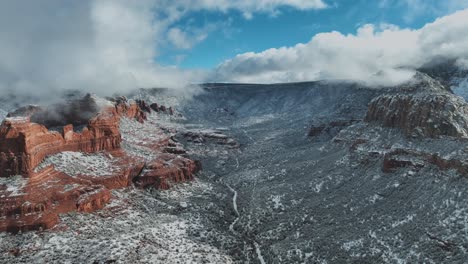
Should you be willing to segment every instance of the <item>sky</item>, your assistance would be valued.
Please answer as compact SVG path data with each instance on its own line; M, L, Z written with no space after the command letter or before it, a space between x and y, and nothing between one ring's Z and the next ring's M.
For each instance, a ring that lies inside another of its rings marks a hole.
M251 19L246 19L241 10L231 10L226 13L207 11L193 12L173 26L183 29L194 27L207 29L207 35L205 39L190 49L179 49L171 43L164 47L162 55L158 60L165 65L177 65L183 68L194 69L200 68L209 69L214 68L220 63L240 53L251 52L260 52L267 49L294 45L308 42L314 35L324 32L338 31L344 34L356 33L358 28L366 24L392 24L404 28L419 28L441 16L446 15L463 8L468 7L468 0L459 1L443 0L408 0L404 1L398 0L351 0L331 1L323 0L327 8L309 9L304 10L280 5L275 12L262 12L254 14Z
M409 80L417 68L438 58L455 59L460 67L468 67L468 0L207 0L141 0L137 1L117 0L0 0L0 96L15 94L48 98L55 93L65 90L78 90L105 95L125 92L135 88L164 87L185 90L189 84L207 82L242 82L265 83L308 81L327 79L345 79L377 86L393 85Z

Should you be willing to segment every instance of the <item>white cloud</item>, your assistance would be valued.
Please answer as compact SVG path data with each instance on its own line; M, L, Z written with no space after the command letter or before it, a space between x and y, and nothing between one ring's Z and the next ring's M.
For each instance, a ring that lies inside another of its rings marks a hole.
M313 37L310 42L290 47L271 49L258 53L244 53L219 65L212 77L212 81L250 82L261 82L265 83L278 82L305 81L325 79L344 79L365 82L375 85L394 85L407 80L412 77L415 69L437 58L458 59L461 66L468 58L468 13L467 9L439 19L418 30L400 29L395 26L384 25L376 29L375 25L366 25L360 28L355 35L344 35L338 32L322 33Z
M0 93L12 93L20 96L25 95L39 96L43 99L54 97L56 92L66 89L71 89L95 92L102 94L109 94L139 87L169 86L177 88L199 78L200 74L181 70L171 67L163 67L154 62L160 43L159 37L164 34L168 24L167 20L154 22L152 10L153 5L152 1L120 1L92 0L74 1L49 0L45 1L2 1L0 5L0 68Z
M380 0L378 5L382 8L397 7L404 9L403 17L405 21L409 23L414 21L416 18L431 15L439 16L457 11L468 7L468 1L464 0L402 0Z
M176 27L169 29L167 35L168 39L171 43L173 45L178 49L183 49L187 50L192 48L192 47L206 39L210 31L214 30L215 26L209 25L208 27L201 29L192 29L192 32L184 31L181 29Z
M193 45L188 39L187 34L178 28L173 28L169 30L168 35L169 41L171 41L177 48L184 49L190 49Z
M31 95L46 98L54 97L56 92L66 89L73 89L96 92L100 94L109 94L139 87L183 87L188 83L201 81L205 73L198 71L183 71L174 67L163 67L156 63L161 45L167 45L168 41L182 49L189 49L199 42L204 40L211 29L209 25L200 29L194 28L178 28L173 25L191 11L204 10L222 11L237 10L243 13L274 12L282 6L288 6L298 9L324 8L325 4L320 0L261 0L257 1L245 0L234 1L228 0L140 0L136 1L118 0L87 0L73 1L51 0L17 0L13 1L0 1L0 95L11 93L18 95Z
M180 2L181 6L185 6L191 9L208 9L215 10L226 11L230 9L237 10L247 14L251 14L257 12L273 12L277 11L279 7L285 6L289 6L300 10L319 9L325 8L327 7L326 3L322 0L238 0L234 1L230 0L185 0Z

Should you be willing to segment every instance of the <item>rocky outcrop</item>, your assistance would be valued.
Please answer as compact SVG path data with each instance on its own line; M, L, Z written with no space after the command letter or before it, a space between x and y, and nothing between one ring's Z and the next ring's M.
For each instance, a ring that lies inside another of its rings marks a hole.
M433 138L441 136L464 137L468 137L468 106L465 101L461 98L449 93L418 93L416 94L397 94L383 95L376 98L370 103L369 109L365 118L366 122L376 123L385 127L400 128L406 136L415 137L429 137Z
M169 189L172 185L176 183L188 181L193 179L193 175L201 169L200 163L171 153L165 153L167 154L162 154L155 160L147 164L142 174L135 179L135 185L141 188L150 187L154 187L158 189Z
M8 113L6 117L29 117L37 113L44 111L40 106L34 105L27 105L29 106L24 106L19 108L12 112Z
M386 173L392 173L396 171L401 168L410 168L417 171L425 166L430 165L436 166L439 170L448 170L452 169L457 171L461 175L468 178L468 161L459 159L452 157L443 157L436 153L430 153L408 149L394 149L384 155L384 158L382 167L382 171Z
M76 202L76 210L79 212L92 212L99 209L103 208L111 198L111 194L109 190L103 187L99 186L94 186L92 187L88 187L81 189L82 192Z
M13 175L28 175L46 156L65 151L92 152L119 149L121 138L118 127L119 123L119 115L112 109L106 109L103 113L91 119L86 127L80 133L74 132L73 125L67 125L62 128L62 133L48 130L45 126L35 123L30 122L29 118L9 118L5 119L0 127L0 161L0 177L7 177Z
M385 154L382 167L382 171L386 173L391 173L396 171L401 168L410 168L418 170L424 166L426 162L424 156L420 153L414 151L403 149L396 149L392 151Z
M170 115L174 115L175 113L175 109L172 107L167 107L163 105L160 105L156 103L154 103L150 105L150 107L153 111L158 112L166 113Z
M132 118L137 120L138 122L143 123L146 119L147 121L147 116L145 112L140 108L138 103L132 103L131 105L125 97L119 97L116 101L115 106L115 110L118 115L122 117Z
M151 113L151 109L150 105L149 105L143 100L136 100L136 104L140 107L138 108L142 109L144 112Z
M236 141L228 136L219 131L213 130L191 130L193 131L188 131L184 133L183 134L184 138L186 138L188 142L199 143L204 143L208 141L209 140L214 141L216 144L225 145L231 148L239 148L240 144Z
M450 89L444 86L438 81L423 73L417 73L412 80L400 86L387 89L385 94L377 97L371 101L366 115L364 121L378 124L382 126L401 129L406 136L411 137L426 137L435 138L441 136L449 136L453 137L464 138L468 136L468 106L464 99L453 94Z
M51 228L59 222L58 214L73 211L90 212L102 208L110 200L111 196L109 189L101 185L94 184L90 181L84 181L71 177L64 173L56 171L52 165L26 179L16 175L15 179L4 179L1 181L0 188L1 197L0 202L1 206L0 211L0 231L16 232ZM1 188L7 186L6 190Z
M143 124L152 108L143 101L130 102L124 97L117 98L113 102L103 101L88 95L84 98L71 103L55 114L50 112L57 107L50 107L44 110L40 108L25 108L15 112L8 118L4 120L0 128L0 231L15 232L51 228L59 221L59 214L73 211L90 212L103 208L111 198L110 190L129 186L135 183L139 187L151 187L167 189L174 183L190 180L201 167L199 163L166 150L172 148L170 137L157 127L151 126L148 133L138 130L130 131L141 138L126 144L140 144L148 148L151 158L145 159L121 148L122 140L121 119L135 120ZM82 160L72 155L65 161L61 160L57 161L61 168L50 165L44 160L59 154L67 157L66 153L89 153L81 156ZM90 163L98 158L85 155L100 155L101 162L90 168ZM74 124L62 124L76 117L75 124L83 127L76 131ZM57 129L58 124L61 132L47 129ZM100 168L106 164L108 169ZM135 135L125 135L130 138ZM83 166L77 166L82 161Z

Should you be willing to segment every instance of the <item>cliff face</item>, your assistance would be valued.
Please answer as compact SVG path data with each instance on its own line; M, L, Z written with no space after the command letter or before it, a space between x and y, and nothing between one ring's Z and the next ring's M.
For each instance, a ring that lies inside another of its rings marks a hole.
M29 118L7 118L2 124L0 128L0 163L0 177L7 177L13 175L28 175L46 156L65 151L90 152L108 151L120 148L121 136L119 130L119 120L120 116L116 110L111 108L108 108L89 121L87 126L80 133L74 132L73 125L67 125L62 128L62 133L50 131L43 125L30 122Z
M419 72L415 77L413 81L399 87L393 88L387 93L379 96L372 100L369 106L364 121L381 125L385 127L398 128L408 137L426 137L435 138L441 136L459 137L464 138L468 136L468 106L464 99L453 94L449 89L427 75Z
M135 185L141 188L150 187L154 187L158 189L169 189L172 185L176 183L188 181L193 179L193 174L199 171L201 168L200 164L192 160L177 155L166 153L161 155L158 159L154 160L146 165L145 170L135 181Z
M439 94L425 94L403 95L383 95L373 100L370 105L364 121L378 123L383 126L388 127L399 128L408 136L434 137L443 136L464 137L468 137L468 106L463 99L454 95L447 93Z
M44 110L35 107L33 112L28 108L12 113L9 118L5 119L0 127L0 231L16 232L53 227L58 221L58 214L72 211L89 212L102 208L111 198L110 190L129 186L135 182L141 187L169 188L171 182L178 182L192 179L194 174L200 167L192 160L172 154L152 155L152 159L145 159L128 153L121 148L122 138L120 126L122 118L144 123L151 108L141 101L130 103L124 98L119 98L113 103L106 102L100 108L93 97L87 96L52 114L55 107ZM157 138L150 134L141 134L139 142L151 143L150 153L161 154L170 143L169 137L156 127L150 128L158 133ZM74 124L64 124L76 117L75 124L79 126L85 122L84 118L89 118L81 131L74 131ZM56 129L59 124L61 132L51 131L47 127Z

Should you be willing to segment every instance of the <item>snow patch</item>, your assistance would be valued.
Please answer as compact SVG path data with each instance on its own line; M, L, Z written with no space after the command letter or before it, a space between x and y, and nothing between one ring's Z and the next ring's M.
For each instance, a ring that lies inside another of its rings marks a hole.
M6 186L6 192L10 192L9 196L18 196L23 194L23 192L22 191L27 184L28 180L19 175L15 176L13 176L5 178L0 178L0 186Z
M112 174L115 170L111 160L112 159L108 154L107 156L102 153L96 153L90 154L78 152L62 152L48 157L34 170L37 172L47 167L47 166L54 165L56 170L63 172L69 175L69 176L76 177L80 175L99 176L107 176Z

